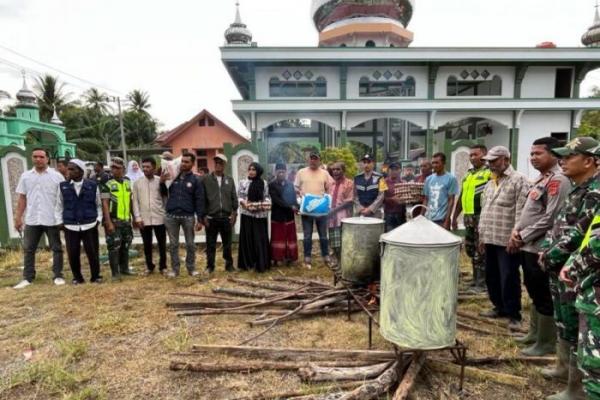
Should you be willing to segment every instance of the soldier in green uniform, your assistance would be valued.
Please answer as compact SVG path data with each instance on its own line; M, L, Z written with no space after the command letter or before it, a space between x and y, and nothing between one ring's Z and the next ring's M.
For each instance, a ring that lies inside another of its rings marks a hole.
M131 182L124 177L125 171L125 165L123 159L119 158L113 158L111 162L111 170L113 178L107 181L103 187L101 195L102 201L106 242L109 255L109 261L113 280L118 280L123 275L133 275L129 268L129 248L132 242L133 236L133 232L131 224L132 209L131 204L132 193L131 192Z
M458 225L457 221L462 211L464 214L465 238L465 248L467 255L472 259L473 280L471 284L472 289L477 292L482 292L486 290L485 275L485 264L484 255L480 250L478 245L479 241L479 218L481 211L481 196L487 183L491 176L491 172L482 158L487 154L487 148L483 145L478 144L470 147L470 161L472 165L463 179L462 184L460 197L461 201L458 202L454 212L452 226L452 230L458 230Z
M580 369L583 373L583 383L588 399L600 400L600 214L597 213L578 252L574 253L560 273L560 278L568 287L573 287L577 295L575 305L579 315L579 336L577 354Z
M582 376L577 367L577 356L574 352L578 338L578 315L575 306L575 290L559 280L559 273L569 258L581 245L594 216L600 209L600 196L596 193L600 187L600 177L597 172L595 150L599 143L590 137L581 137L569 142L565 147L553 149L553 153L560 157L564 175L571 179L575 187L570 193L564 206L557 217L554 226L542 248L545 249L541 255L540 265L544 266L550 275L550 286L553 298L555 316L559 337L557 352L557 364L554 368L541 370L545 378L555 378L568 379L568 385L565 391L547 398L551 400L585 399L581 382Z

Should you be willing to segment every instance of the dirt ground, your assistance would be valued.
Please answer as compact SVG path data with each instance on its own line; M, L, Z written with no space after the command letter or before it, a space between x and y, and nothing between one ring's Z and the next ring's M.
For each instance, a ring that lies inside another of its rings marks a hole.
M55 287L51 283L50 254L42 251L37 256L38 276L33 285L19 292L9 288L20 280L22 260L20 252L0 252L0 399L231 399L259 392L295 389L309 391L312 387L302 384L295 373L264 372L252 374L203 374L169 371L169 363L178 353L187 351L195 344L225 344L236 345L265 328L250 328L247 323L249 316L211 316L179 318L164 306L167 301L182 300L174 292L209 293L212 287L230 286L222 264L218 264L217 271L209 280L206 275L199 281L185 275L171 281L157 274L148 277L136 276L115 284L108 279L104 284ZM423 369L411 399L539 399L556 391L561 385L545 381L535 367L516 362L492 370L527 377L529 384L521 389L467 379L463 394L456 393L457 378ZM337 348L366 349L368 345L366 317L356 313L350 322L343 315L290 321L276 327L251 344L255 345L311 348ZM457 337L469 347L469 357L518 356L519 348L511 338L485 335L460 329ZM283 267L264 274L236 273L237 278L264 279L280 274L331 281L331 272L321 264L315 263L312 271L294 267ZM460 310L475 313L489 306L486 300L470 300L459 304ZM392 349L389 345L375 332L374 349ZM467 262L462 258L463 279L469 280ZM143 271L142 257L131 262L138 271ZM205 264L204 257L199 249L197 264L202 271ZM109 277L108 266L102 266L104 278ZM68 265L65 260L65 277L70 280ZM524 292L525 309L530 306ZM440 358L449 357L441 353L433 356ZM194 360L210 360L199 355Z

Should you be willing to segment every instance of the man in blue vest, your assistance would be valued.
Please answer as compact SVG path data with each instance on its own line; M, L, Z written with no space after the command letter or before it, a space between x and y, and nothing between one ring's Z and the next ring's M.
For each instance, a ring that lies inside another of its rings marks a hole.
M388 189L385 180L382 175L374 171L375 164L371 155L367 154L361 160L363 164L363 173L358 175L354 178L355 194L355 212L357 216L381 218L382 216L381 207L384 200L385 193Z
M55 209L56 220L64 230L67 254L73 277L72 284L77 285L85 282L81 269L80 255L82 242L89 262L91 273L90 282L100 283L102 279L100 275L98 226L102 218L102 206L97 181L83 178L85 167L84 162L78 159L73 159L68 162L67 169L70 180L60 183L60 190Z

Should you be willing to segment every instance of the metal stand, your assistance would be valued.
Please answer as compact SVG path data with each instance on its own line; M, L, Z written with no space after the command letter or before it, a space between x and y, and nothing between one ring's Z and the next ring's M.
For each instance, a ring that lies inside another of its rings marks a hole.
M428 353L445 351L449 351L452 355L455 361L459 364L461 369L459 381L459 391L462 392L464 384L464 379L468 348L464 344L457 339L455 345L440 349L432 350L426 350L406 349L400 348L394 344L394 349L399 365L399 370L402 371L405 369L405 359L410 361L411 357L404 358L405 355L413 356L418 353Z

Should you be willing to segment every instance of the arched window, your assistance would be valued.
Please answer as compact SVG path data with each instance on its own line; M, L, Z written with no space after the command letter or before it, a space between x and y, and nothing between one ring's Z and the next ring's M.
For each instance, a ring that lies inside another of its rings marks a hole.
M401 81L396 80L394 81L371 81L368 77L364 76L359 79L359 97L414 97L416 94L416 80L411 76L407 76L405 80Z
M374 41L373 40L369 40L365 43L365 47L371 48L376 47L376 45Z
M272 77L269 82L269 93L270 97L327 97L327 82L325 78L320 76L313 81L282 81L276 77Z
M450 76L447 81L447 96L456 96L460 97L475 96L502 96L502 80L499 75L494 75L491 80L460 80L455 76Z

